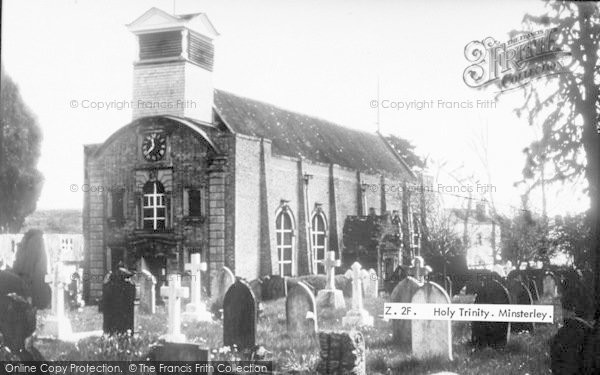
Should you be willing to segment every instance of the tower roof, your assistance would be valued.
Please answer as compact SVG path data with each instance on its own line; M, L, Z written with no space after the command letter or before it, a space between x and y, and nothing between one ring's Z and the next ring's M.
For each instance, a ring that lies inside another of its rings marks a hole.
M140 34L158 31L165 31L187 29L194 31L210 39L216 38L219 34L205 13L197 13L181 15L172 15L158 8L154 7L147 11L131 23L126 25L131 32L135 34Z

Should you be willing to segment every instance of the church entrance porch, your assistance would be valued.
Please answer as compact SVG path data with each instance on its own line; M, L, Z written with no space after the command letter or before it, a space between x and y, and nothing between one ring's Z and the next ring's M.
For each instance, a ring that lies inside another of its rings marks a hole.
M172 273L176 273L180 271L178 251L178 245L172 233L146 233L135 233L129 242L129 248L135 263L135 267L139 273L143 270L149 271L157 280L155 287L156 296L160 296L160 287L168 283L167 276ZM162 305L162 300L157 297L157 303Z

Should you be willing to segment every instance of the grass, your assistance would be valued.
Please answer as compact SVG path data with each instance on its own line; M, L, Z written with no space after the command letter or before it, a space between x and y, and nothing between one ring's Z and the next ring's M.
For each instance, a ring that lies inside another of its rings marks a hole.
M487 349L476 350L469 344L470 334L468 322L453 322L453 345L454 361L446 362L435 358L424 361L417 360L408 352L392 344L391 323L377 318L383 311L384 298L365 299L365 307L375 318L374 327L361 329L366 343L367 374L427 374L443 371L451 371L462 375L479 374L550 374L549 341L558 328L557 324L538 324L534 334L525 333L512 335L508 345L500 350ZM150 345L158 341L159 336L166 333L166 316L164 307L159 307L155 315L136 315L136 332L133 337L109 338L90 338L81 340L76 345L53 340L38 340L36 346L48 360L140 360L147 353ZM257 344L262 345L270 352L269 359L273 360L277 369L283 373L313 374L319 359L319 346L316 338L309 336L289 336L286 331L285 299L266 302L257 329ZM208 323L184 323L182 329L189 341L217 351L222 345L222 322ZM93 305L71 314L72 329L77 332L102 329L102 316ZM340 330L343 311L321 310L318 315L319 330ZM557 315L555 321L560 321L560 302L555 300ZM38 324L43 324L44 313L38 315Z

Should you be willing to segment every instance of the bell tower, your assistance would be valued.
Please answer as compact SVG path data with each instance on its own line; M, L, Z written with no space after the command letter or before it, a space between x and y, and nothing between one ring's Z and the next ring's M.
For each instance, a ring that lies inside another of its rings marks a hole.
M136 58L133 65L133 94L132 98L133 118L156 115L171 115L190 118L208 123L212 123L213 89L212 76L214 57L214 40L219 34L205 14L201 13L182 15L172 15L157 8L152 8L126 27L136 36L137 44Z

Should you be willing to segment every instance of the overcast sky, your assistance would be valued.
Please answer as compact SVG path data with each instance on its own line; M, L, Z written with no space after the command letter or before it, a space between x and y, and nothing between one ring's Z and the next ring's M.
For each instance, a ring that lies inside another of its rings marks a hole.
M411 140L420 154L440 163L446 163L439 178L446 184L454 183L446 172L459 176L474 175L486 184L489 180L475 148L486 147L481 138L488 138L489 169L498 208L504 212L519 205L519 192L512 184L520 179L524 158L521 150L530 142L534 129L511 112L522 98L522 92L507 93L489 109L445 109L446 102L476 102L494 99L494 92L473 90L463 83L462 74L468 64L462 53L466 44L490 36L503 41L511 29L519 29L524 14L544 12L544 1L464 1L284 0L175 0L175 11L180 14L205 11L221 35L216 42L214 87L368 131L376 131L377 112L370 101L377 99L378 79L380 104L401 101L434 101L434 108L419 110L379 108L381 131ZM83 144L103 142L108 136L131 120L131 110L95 110L70 107L71 100L89 100L103 102L131 100L134 39L125 26L153 6L173 12L174 0L4 0L3 4L2 35L2 60L7 72L19 86L23 97L38 118L44 134L40 168L46 180L38 208L82 208L82 194L70 192L70 184L81 184L83 179ZM577 212L587 208L587 200L579 193L581 186L568 186L549 194L549 213ZM530 204L535 209L541 208L541 199L535 193Z

